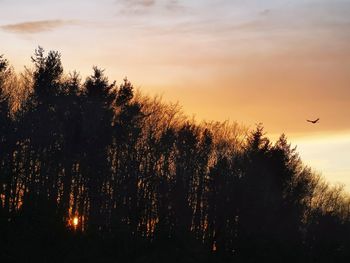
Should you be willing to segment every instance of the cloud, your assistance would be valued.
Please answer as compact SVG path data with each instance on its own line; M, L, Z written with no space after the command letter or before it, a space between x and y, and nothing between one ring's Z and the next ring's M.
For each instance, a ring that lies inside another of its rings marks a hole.
M179 5L181 4L176 0L171 0L167 3L166 7L168 10L173 11L184 11L184 7L183 5Z
M122 2L126 9L127 8L135 9L144 8L148 8L153 6L156 5L156 0L123 0ZM120 3L120 1L116 1L116 3Z
M50 31L68 24L72 24L72 21L60 20L43 20L39 21L32 21L13 24L9 24L1 26L0 27L3 31L4 30L15 33L24 34L31 34L38 33L46 31Z
M153 0L117 0L115 4L121 5L121 13L126 14L143 14L155 11L155 10L162 11L166 10L171 11L177 11L183 8L182 7L179 3L178 0L169 0L165 1Z
M264 16L266 16L270 14L271 13L271 9L265 9L261 11L260 10L259 15Z
M135 5L139 6L148 7L152 6L157 2L154 0L129 0L128 3L129 1L130 5Z

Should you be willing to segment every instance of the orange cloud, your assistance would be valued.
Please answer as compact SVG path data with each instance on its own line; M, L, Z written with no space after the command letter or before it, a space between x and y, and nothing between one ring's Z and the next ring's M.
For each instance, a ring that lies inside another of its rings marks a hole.
M72 22L73 21L57 20L40 20L42 21L37 21L23 22L21 23L4 25L0 27L2 29L10 32L24 34L29 34L38 33L46 31L50 31L59 27L61 27L67 24L71 24Z

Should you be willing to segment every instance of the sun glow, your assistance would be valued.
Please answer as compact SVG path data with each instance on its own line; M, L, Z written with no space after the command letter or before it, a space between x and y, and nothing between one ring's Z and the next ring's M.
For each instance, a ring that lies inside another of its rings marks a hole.
M75 216L72 221L74 227L76 228L78 226L79 222L79 220L77 216Z

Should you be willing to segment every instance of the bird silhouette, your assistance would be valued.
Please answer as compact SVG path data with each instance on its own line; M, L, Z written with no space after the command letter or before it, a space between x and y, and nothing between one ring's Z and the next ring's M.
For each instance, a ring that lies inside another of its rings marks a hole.
M317 118L316 120L308 120L306 121L314 124L315 124L321 119Z

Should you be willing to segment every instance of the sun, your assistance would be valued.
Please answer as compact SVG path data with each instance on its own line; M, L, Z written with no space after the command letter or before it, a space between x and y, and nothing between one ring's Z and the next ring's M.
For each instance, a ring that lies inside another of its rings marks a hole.
M77 227L79 223L79 220L77 216L74 217L72 222L74 227Z

